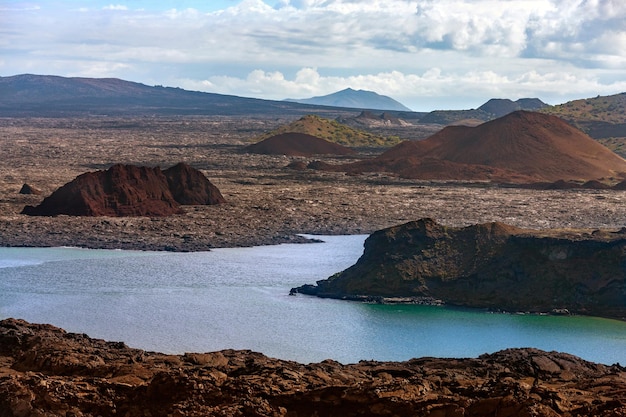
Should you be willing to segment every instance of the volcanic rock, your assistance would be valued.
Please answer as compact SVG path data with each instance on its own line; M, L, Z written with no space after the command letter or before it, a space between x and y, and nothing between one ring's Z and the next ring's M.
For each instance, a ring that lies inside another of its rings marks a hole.
M220 352L169 355L130 348L123 343L93 339L83 334L68 333L51 325L31 324L21 320L5 319L0 322L0 417L29 416L107 416L120 415L128 417L203 416L291 416L296 417L333 416L497 416L501 417L622 416L626 413L626 369L618 364L610 366L588 362L568 354L530 349L509 349L475 358L455 359L420 358L402 362L363 361L346 366L331 360L306 365L267 357L250 351L225 350Z
M626 172L626 161L582 132L554 116L525 111L518 111L475 127L461 126L449 126L423 141L402 143L373 159L340 166L333 170L368 172L393 172L404 178L427 179L451 179L465 181L480 181L487 180L503 183L553 182L560 180L584 181L623 176Z
M44 216L54 216L62 214L78 216L163 216L182 213L178 204L174 199L167 185L167 180L159 168L138 167L134 166L117 164L105 171L99 171L82 174L72 181L59 188L52 194L44 199L42 203L36 207L26 206L22 213L27 215Z
M21 188L19 192L19 194L30 195L40 195L41 191L30 185L25 183Z
M355 153L355 151L342 145L336 144L312 135L301 133L284 133L273 136L262 141L248 146L245 148L248 152L261 154L276 155L299 156L326 155L350 155Z
M626 180L623 180L612 187L612 189L616 190L620 190L621 191L626 190Z
M156 217L184 213L178 204L215 204L225 201L218 190L198 171L185 164L179 164L163 172L158 167L154 168L117 164L107 170L85 173L58 189L37 206L26 206L21 213L36 216L54 216L63 214L77 216L152 216Z
M180 163L163 171L163 173L167 179L168 186L175 200L182 205L212 205L225 203L226 201L217 187L210 182L200 171L184 163Z
M316 286L309 285L292 289L292 293L302 293L332 298L385 302L387 298L435 303L440 301L452 305L518 312L533 312L540 313L566 309L573 313L626 319L626 232L549 230L541 232L517 228L496 222L459 228L441 226L429 218L374 232L366 241L364 253L355 265L325 280L318 281Z
M299 160L295 161L293 161L288 164L287 167L288 168L293 169L298 171L302 171L306 170L308 165L305 161Z
M571 181L558 180L558 181L548 183L544 182L525 184L520 187L524 188L546 190L559 190L580 189L603 190L614 189L619 191L621 182L613 186L597 180L590 180L582 183Z

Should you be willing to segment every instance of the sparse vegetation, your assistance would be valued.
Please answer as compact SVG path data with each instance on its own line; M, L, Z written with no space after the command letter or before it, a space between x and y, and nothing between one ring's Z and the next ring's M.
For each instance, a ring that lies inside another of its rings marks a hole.
M609 138L596 139L597 141L615 153L624 158L626 158L626 137L613 137Z
M593 98L572 101L559 105L546 107L538 111L550 114L555 115L569 121L582 122L605 122L615 124L626 123L626 93L607 96L600 96Z
M391 147L402 141L398 136L382 136L352 128L342 124L334 120L323 118L316 115L307 115L292 123L280 127L255 138L252 140L257 142L279 134L288 133L303 133L315 136L331 142L354 148L361 147Z

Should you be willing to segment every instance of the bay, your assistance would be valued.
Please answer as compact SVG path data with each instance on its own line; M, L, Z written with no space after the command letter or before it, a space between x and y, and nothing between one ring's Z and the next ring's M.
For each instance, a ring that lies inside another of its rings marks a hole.
M15 317L33 322L50 323L73 332L86 333L92 337L124 342L133 347L170 353L203 352L232 348L258 351L270 356L308 363L330 358L345 363L361 360L405 360L415 357L471 357L511 347L530 347L567 352L601 364L626 363L626 323L602 318L501 314L447 307L399 305L375 305L288 295L290 288L323 279L352 265L361 254L365 236L315 236L325 243L293 244L248 248L216 249L209 252L177 253L79 249L75 248L0 248L0 318Z

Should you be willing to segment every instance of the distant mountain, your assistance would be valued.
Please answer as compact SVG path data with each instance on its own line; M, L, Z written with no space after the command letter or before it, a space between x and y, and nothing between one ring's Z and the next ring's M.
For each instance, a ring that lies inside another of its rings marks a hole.
M537 98L523 98L515 101L508 99L491 99L482 105L478 109L462 110L438 110L431 112L420 119L420 123L434 123L447 125L456 124L464 124L463 121L473 121L467 124L475 124L475 121L489 121L519 110L535 111L549 106Z
M178 88L152 86L111 78L100 79L90 78L69 78L56 76L25 74L0 78L0 116L7 117L34 116L58 117L90 114L107 115L278 115L330 114L333 118L346 113L345 109L336 109L282 101L273 101L185 90Z
M491 99L481 106L478 109L490 114L497 118L516 111L521 110L535 111L548 106L549 105L536 98L523 98L515 101L508 99Z
M387 96L381 95L371 91L361 90L356 90L348 88L325 96L320 96L304 99L288 99L285 101L309 104L338 107L379 110L412 111L397 101Z
M428 124L453 125L461 124L462 126L464 120L469 120L485 122L493 119L493 117L487 112L477 109L471 109L469 110L439 110L431 111L421 118L419 119L419 123Z

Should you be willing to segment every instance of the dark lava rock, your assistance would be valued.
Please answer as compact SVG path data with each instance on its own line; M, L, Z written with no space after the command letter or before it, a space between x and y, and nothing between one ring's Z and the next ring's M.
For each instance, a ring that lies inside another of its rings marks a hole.
M21 188L19 192L19 194L28 195L40 195L41 191L30 185L25 183Z
M374 232L366 241L364 253L355 265L325 280L318 281L316 286L304 286L293 289L291 293L303 293L323 297L383 302L396 299L423 302L443 300L446 304L518 312L533 312L568 311L573 313L626 319L626 235L622 232L594 231L581 232L552 230L543 232L521 229L499 223L482 224L460 228L445 227L428 218Z
M530 349L509 349L475 358L457 359L423 358L400 362L363 361L346 366L331 360L306 365L267 357L250 351L225 350L218 352L169 355L129 348L123 343L93 339L83 334L68 333L50 325L28 323L22 320L6 319L0 322L0 417L31 416L108 416L119 415L128 417L205 416L309 417L394 416L458 417L465 416L527 417L584 416L614 417L626 415L626 369L617 364L610 366L592 363L568 354Z
M163 171L163 173L167 179L168 186L175 200L182 205L212 205L225 203L226 201L220 192L218 188L207 179L202 172L184 163L180 163L172 167Z
M612 189L616 190L620 190L621 191L626 190L626 180L624 180L613 186Z
M303 171L307 169L307 163L304 161L293 161L286 166L287 168L299 171Z
M58 189L37 206L26 206L21 213L36 216L72 215L77 216L146 216L157 217L184 213L178 204L215 204L225 201L218 190L198 171L185 164L179 164L163 172L158 167L154 168L117 164L107 170L85 173Z

